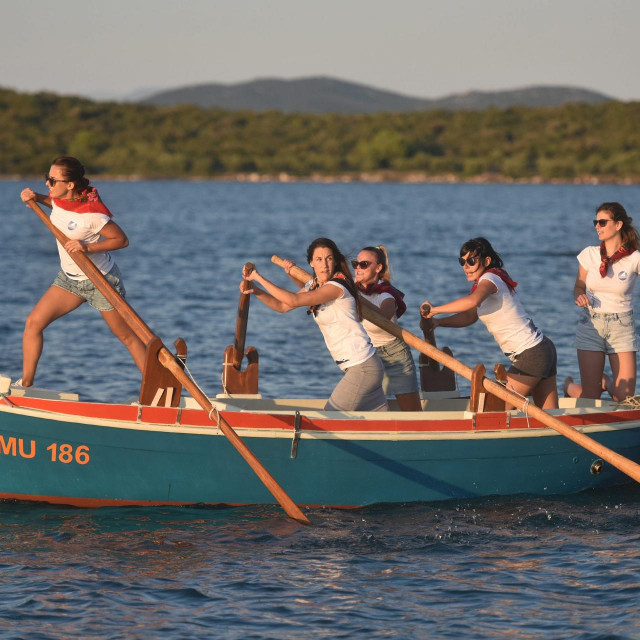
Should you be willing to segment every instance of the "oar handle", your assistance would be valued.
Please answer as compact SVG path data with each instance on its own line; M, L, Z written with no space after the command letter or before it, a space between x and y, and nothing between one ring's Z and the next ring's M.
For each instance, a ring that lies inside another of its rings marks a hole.
M235 333L234 348L234 359L232 363L235 368L239 370L244 356L250 301L251 296L241 292L239 299ZM253 271L255 267L254 263L249 262L244 265L243 274L248 275ZM250 281L244 279L241 284L242 291L246 291L251 285Z
M640 465L606 447L583 433L557 419L503 386L485 376L482 381L484 389L509 403L593 453L638 482L640 482ZM396 324L390 321L377 312L376 307L361 297L362 316L366 319L391 334L403 340L417 350L470 380L473 372L471 368ZM295 271L294 276L306 281L312 276L296 265L290 271ZM271 261L279 266L283 267L283 260L274 254Z
M131 329L146 344L156 337L128 303L114 290L99 270L83 252L72 252L70 256L104 296L120 314ZM253 454L226 421L220 418L220 429L247 462L291 518L305 524L310 524L308 519ZM159 363L168 368L198 402L202 408L210 414L213 407L206 397L190 379L171 353L163 345L158 355ZM41 219L62 245L70 239L52 224L49 217L33 199L26 203Z

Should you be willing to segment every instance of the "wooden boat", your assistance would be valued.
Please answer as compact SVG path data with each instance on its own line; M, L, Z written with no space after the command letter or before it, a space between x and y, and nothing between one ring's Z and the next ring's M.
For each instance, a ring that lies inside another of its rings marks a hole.
M297 505L351 507L383 502L430 501L481 496L517 494L552 495L618 485L631 481L623 473L521 411L481 412L468 410L470 401L453 391L423 393L424 412L355 413L323 412L324 399L265 399L257 395L219 396L211 400L214 407L274 475ZM145 406L136 401L126 404L81 402L76 395L43 390L10 388L8 378L0 378L0 458L3 470L0 485L0 498L42 501L80 506L275 503L272 495L242 459L194 398L182 398L178 406ZM552 413L563 421L632 460L640 460L640 409L624 408L613 402L564 399L562 408Z
M387 320L363 303L363 316L420 351L424 412L324 412L325 399L264 399L257 393L258 355L254 348L244 349L249 296L240 297L235 343L226 349L223 362L224 395L209 399L185 370L186 343L177 339L175 356L116 292L84 254L76 251L72 257L147 347L139 398L124 404L82 402L77 395L12 387L10 378L0 377L0 458L4 472L0 478L0 499L16 499L84 506L118 505L249 504L278 502L293 520L310 524L298 505L353 507L384 502L428 501L493 495L570 493L598 487L612 487L640 477L640 410L604 401L564 400L561 409L546 413L499 384L504 371L495 368L496 382L487 378L482 364L472 370L448 354ZM455 371L471 380L470 398L460 398L452 387ZM28 203L60 242L67 240L33 200ZM248 363L246 371L240 369L244 356ZM261 461L279 478L279 485ZM193 397L182 397L183 386ZM507 401L517 409L504 410Z

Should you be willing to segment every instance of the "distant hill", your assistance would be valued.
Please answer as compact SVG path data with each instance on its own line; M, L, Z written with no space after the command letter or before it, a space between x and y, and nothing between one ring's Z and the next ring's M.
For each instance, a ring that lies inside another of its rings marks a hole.
M326 77L311 77L291 80L273 79L262 79L234 84L202 84L157 92L144 98L141 103L159 106L174 106L180 104L191 104L205 108L216 107L229 110L278 111L285 113L338 113L345 114L389 112L406 112L435 109L456 110L478 110L493 106L501 108L516 106L539 107L553 107L568 103L598 104L616 99L597 92L580 88L556 86L537 86L504 91L472 91L436 99L428 99L408 96L363 85Z

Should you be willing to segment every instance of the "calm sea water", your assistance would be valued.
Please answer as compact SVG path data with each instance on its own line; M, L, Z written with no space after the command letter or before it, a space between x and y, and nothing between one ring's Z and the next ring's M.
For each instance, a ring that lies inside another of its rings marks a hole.
M640 638L639 490L632 486L620 490L546 499L528 497L375 507L356 511L312 512L313 527L305 529L288 520L277 507L87 510L24 505L0 505L0 637L15 638L306 638ZM597 203L619 199L640 222L640 186L242 184L165 182L109 183L97 184L132 244L116 256L125 278L129 302L167 345L180 335L189 344L189 368L201 386L211 395L220 391L222 352L233 340L241 265L251 259L265 275L287 286L283 272L269 262L272 253L304 263L304 248L317 235L331 236L352 257L362 245L385 243L391 256L394 281L405 293L409 309L402 324L418 332L418 304L426 298L437 304L465 294L469 287L456 260L460 244L472 236L486 235L501 254L533 319L555 342L559 355L559 378L578 374L573 340L577 311L571 300L579 250L597 241L591 222ZM55 241L35 215L18 201L20 188L38 184L0 182L2 303L0 372L18 378L21 366L20 340L24 318L58 271ZM48 328L36 385L79 392L84 399L120 401L137 395L140 377L125 351L92 309L82 308ZM260 391L266 396L326 396L340 377L313 322L301 310L281 317L254 302L251 307L247 342L260 350ZM467 364L504 362L504 358L481 324L461 330L439 329L436 339Z

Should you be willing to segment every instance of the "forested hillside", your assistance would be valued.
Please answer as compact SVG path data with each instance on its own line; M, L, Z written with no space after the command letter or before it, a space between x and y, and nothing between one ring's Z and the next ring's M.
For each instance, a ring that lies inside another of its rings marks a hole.
M491 108L481 111L429 111L399 114L342 115L313 115L227 111L186 106L164 107L94 102L84 99L44 93L26 94L0 89L0 175L41 174L53 157L63 154L77 155L94 175L153 177L215 177L244 173L275 174L286 173L295 176L358 174L362 172L385 171L400 175L410 172L428 177L447 175L465 179L485 174L514 179L575 179L591 176L607 179L640 180L640 102L630 103L611 102L599 105L568 105L552 108Z

